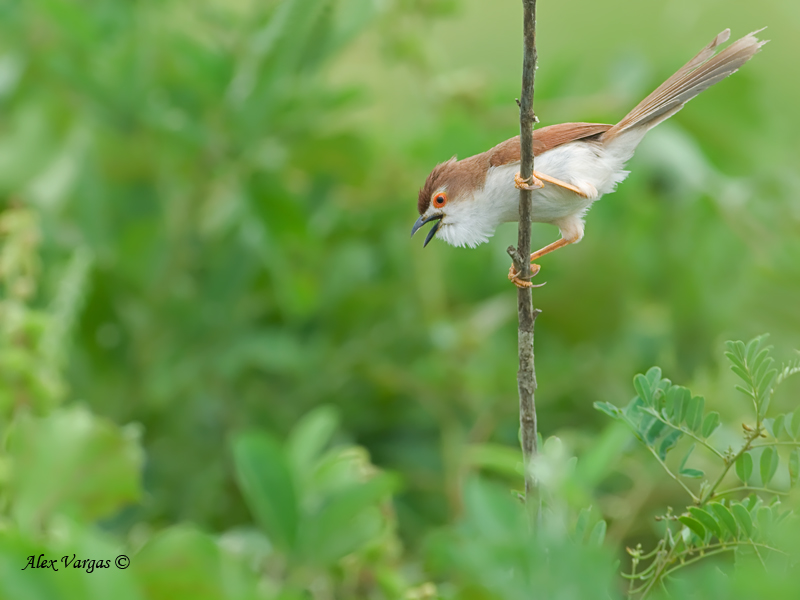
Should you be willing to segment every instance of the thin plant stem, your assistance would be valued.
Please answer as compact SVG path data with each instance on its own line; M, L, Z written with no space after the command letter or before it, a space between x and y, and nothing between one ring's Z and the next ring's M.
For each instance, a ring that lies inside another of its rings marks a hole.
M699 504L701 499L693 493L690 488L673 473L662 459L654 449L648 445L647 448L660 464L671 478L677 482L691 497L694 503Z
M632 570L630 575L622 574L624 578L625 577L630 578L628 589L628 597L630 598L632 594L632 590L634 589L634 581L637 577L636 572L636 568L640 559L637 556L632 562Z
M800 441L775 441L759 444L750 445L752 449L759 448L763 448L773 446L781 446L800 447Z
M789 495L788 492L784 492L761 487L740 486L738 487L732 488L719 492L715 492L714 497L720 497L728 495L734 493L743 491L760 492L784 496Z
M750 540L731 540L726 542L719 542L715 544L694 548L690 548L677 554L673 559L678 560L686 556L700 552L707 556L709 550L726 549L734 549L741 546L749 546L758 547L781 554L787 554L779 549L760 542L754 542Z
M664 572L661 577L664 578L684 567L699 561L705 558L736 549L735 545L731 547L721 548L708 552L685 561Z
M751 448L753 441L760 435L761 429L759 425L756 429L748 434L742 447L730 460L726 460L725 466L720 474L713 484L709 487L706 493L699 503L703 504L709 500L714 494L717 488L722 482L730 469L735 463L741 455Z
M525 500L532 524L537 520L536 516L540 511L534 505L533 496L536 484L530 464L537 451L537 421L535 403L536 380L534 358L534 326L536 317L540 311L533 309L532 287L520 287L518 291L518 342L519 368L517 378L518 383L521 441L525 478ZM520 114L520 137L521 155L520 174L523 179L532 177L534 165L532 132L535 121L533 109L535 71L537 59L536 42L536 0L523 0L524 21L523 28L524 49L521 98L519 102ZM518 241L517 249L509 248L509 252L514 260L516 269L523 281L530 279L530 265L532 210L531 189L520 189Z

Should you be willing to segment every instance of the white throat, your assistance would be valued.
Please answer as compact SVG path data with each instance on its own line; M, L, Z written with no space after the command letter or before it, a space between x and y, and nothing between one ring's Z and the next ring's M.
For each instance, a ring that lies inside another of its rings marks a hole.
M445 215L435 237L455 246L473 248L488 241L493 235L496 229L502 223L518 220L518 209L519 195L513 184L515 174L519 169L518 165L506 165L489 169L484 187L449 204L444 211Z

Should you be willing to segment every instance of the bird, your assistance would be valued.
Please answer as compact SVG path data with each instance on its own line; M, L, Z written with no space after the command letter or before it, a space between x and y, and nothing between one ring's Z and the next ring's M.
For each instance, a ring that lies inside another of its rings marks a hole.
M558 124L536 129L532 133L535 162L533 177L525 182L520 176L520 136L515 136L482 153L460 160L455 157L434 167L419 192L417 207L420 216L413 225L411 237L425 224L435 222L424 241L423 248L435 237L453 246L473 248L488 241L500 224L519 220L519 188L532 189L532 221L553 224L560 229L561 238L531 254L531 262L562 247L579 242L584 237L584 219L592 204L602 196L611 192L630 174L624 168L648 130L677 113L691 99L736 71L757 53L766 42L755 37L761 30L755 31L732 43L718 53L716 49L730 38L730 29L725 29L693 58L643 100L615 125L579 122ZM532 282L521 280L512 263L507 278L518 287L532 287ZM531 264L531 276L539 272L540 266Z

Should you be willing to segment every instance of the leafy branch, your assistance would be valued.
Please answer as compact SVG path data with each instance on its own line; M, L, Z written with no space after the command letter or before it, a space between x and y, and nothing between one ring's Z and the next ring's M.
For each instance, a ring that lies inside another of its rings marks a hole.
M666 472L689 496L691 503L682 514L673 515L671 509L658 519L666 523L664 535L651 552L645 554L640 545L627 551L631 557L631 571L622 575L630 581L627 597L643 599L648 597L657 586L664 586L666 579L684 566L721 553L751 549L765 567L765 553L783 553L770 540L770 531L791 513L783 510L777 497L788 492L769 488L782 463L787 467L791 486L797 485L800 471L800 411L768 417L771 400L777 386L791 376L800 372L800 361L791 362L778 369L770 355L771 347L764 345L765 335L747 342L728 342L725 354L732 370L742 382L734 387L752 401L754 425L742 424L743 440L738 450L718 448L711 437L720 425L720 414L714 411L707 412L705 399L663 377L660 369L655 367L635 377L633 383L636 395L623 409L609 403L596 403L595 407L613 418L624 422ZM721 463L718 473L709 479L702 470L689 466L689 460L698 444ZM676 470L667 464L667 457L684 439L691 442ZM743 485L719 490L732 469ZM693 490L686 480L701 479L698 491ZM787 458L780 457L781 447L790 450ZM774 498L768 504L762 496ZM727 498L744 495L740 500Z

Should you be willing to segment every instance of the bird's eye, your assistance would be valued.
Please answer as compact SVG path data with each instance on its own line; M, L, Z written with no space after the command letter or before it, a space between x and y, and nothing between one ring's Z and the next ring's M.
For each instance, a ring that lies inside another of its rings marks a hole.
M433 199L433 205L438 208L443 207L447 202L447 197L446 193L440 192L435 195Z

